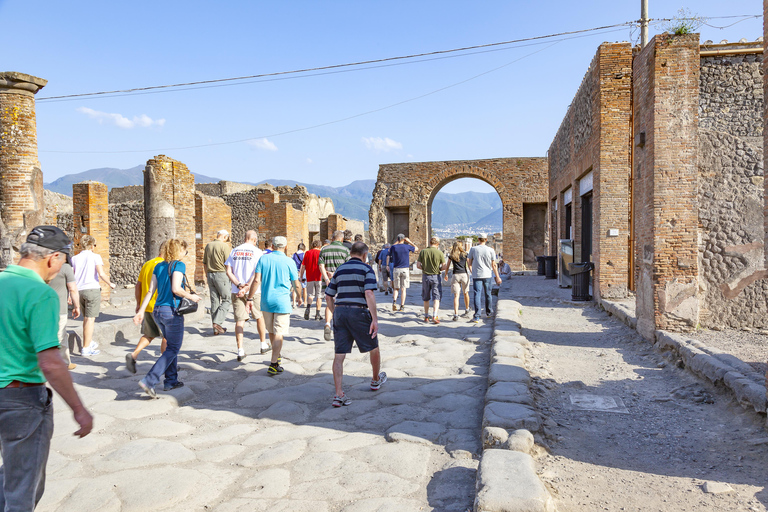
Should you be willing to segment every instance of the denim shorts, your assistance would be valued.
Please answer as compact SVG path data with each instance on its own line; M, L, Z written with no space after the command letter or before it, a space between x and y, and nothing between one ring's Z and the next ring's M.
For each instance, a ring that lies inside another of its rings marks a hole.
M335 354L342 354L351 353L354 342L361 353L366 353L378 348L378 336L372 338L369 332L372 320L371 314L367 308L343 306L339 305L334 309L333 324L335 347Z
M440 274L435 275L423 274L422 277L422 301L427 302L432 301L436 301L439 303L442 297L442 283Z

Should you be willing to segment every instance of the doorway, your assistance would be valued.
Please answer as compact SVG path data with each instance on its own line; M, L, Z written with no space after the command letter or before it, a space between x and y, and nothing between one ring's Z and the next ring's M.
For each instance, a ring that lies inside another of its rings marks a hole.
M410 217L409 207L391 207L386 209L387 211L387 241L393 244L398 234L403 234L407 237L409 237L409 215Z
M581 245L581 261L584 262L592 261L592 219L593 215L592 208L593 204L592 197L593 197L591 192L582 196L581 200L582 204Z

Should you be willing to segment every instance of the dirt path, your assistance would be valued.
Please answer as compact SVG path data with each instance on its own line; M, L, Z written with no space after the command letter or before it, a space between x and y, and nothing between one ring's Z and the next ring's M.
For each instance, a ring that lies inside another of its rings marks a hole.
M560 512L592 511L765 511L768 504L768 448L764 417L742 409L725 393L705 383L661 357L638 334L590 304L578 305L570 302L570 290L560 290L554 282L537 277L516 277L511 286L516 299L523 305L523 333L532 343L531 373L535 378L538 406L546 419L545 439L552 451L538 459L541 475L557 499ZM706 482L729 485L728 492L709 493L704 490ZM602 408L615 406L612 410L587 410L583 407Z

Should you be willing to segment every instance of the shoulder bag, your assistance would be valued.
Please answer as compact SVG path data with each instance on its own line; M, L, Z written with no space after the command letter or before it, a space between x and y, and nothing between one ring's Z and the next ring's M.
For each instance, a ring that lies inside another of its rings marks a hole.
M179 298L179 305L174 309L177 315L184 315L198 311L198 303L186 298ZM172 288L172 274L175 268L177 261L173 261L168 267L169 278ZM183 274L182 285L182 289L188 288L186 281L186 275ZM173 296L176 297L175 293Z

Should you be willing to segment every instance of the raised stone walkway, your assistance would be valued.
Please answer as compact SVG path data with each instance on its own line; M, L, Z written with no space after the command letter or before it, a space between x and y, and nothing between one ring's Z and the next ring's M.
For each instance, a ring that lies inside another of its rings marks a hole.
M292 317L292 337L285 342L283 365L286 373L274 378L267 376L268 355L258 355L255 325L246 325L246 348L250 353L243 363L237 363L234 334L212 337L208 325L189 324L179 365L186 387L150 401L136 386L157 355L157 345L139 357L137 376L126 372L123 358L134 346L136 339L101 344L102 353L91 361L76 356L72 359L80 366L72 373L80 394L95 416L95 432L81 440L71 437L76 426L66 405L56 398L55 431L49 463L46 491L37 511L74 510L85 512L180 510L261 511L466 511L473 507L492 325L451 321L446 314L441 325L424 325L418 305L420 284L413 284L405 313L392 314L390 298L378 293L383 367L390 379L378 392L369 391L370 369L367 358L354 352L345 365L345 391L354 403L341 409L332 408L332 342L322 341L322 322L304 321L299 310Z

